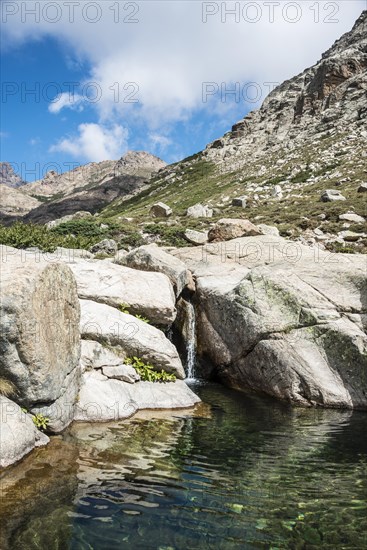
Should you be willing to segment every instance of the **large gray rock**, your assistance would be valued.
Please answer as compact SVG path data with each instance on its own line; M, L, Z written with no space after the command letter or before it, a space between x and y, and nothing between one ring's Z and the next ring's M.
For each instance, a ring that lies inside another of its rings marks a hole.
M5 467L18 461L36 447L47 444L49 439L46 435L37 430L30 415L26 414L18 405L7 398L0 395L0 467Z
M208 236L209 242L224 241L232 239L239 237L248 236L252 236L261 235L262 231L248 220L244 219L228 219L224 218L219 220L213 228L209 232Z
M162 331L130 315L123 313L112 307L87 300L81 300L81 334L84 339L95 340L101 343L121 348L124 355L129 357L136 356L151 364L158 370L164 370L175 375L182 380L185 376L184 370L176 349L172 343L167 339Z
M120 265L124 265L128 267L144 271L161 272L168 276L174 288L177 297L179 296L184 288L193 285L191 273L180 260L167 253L154 244L138 247L115 262Z
M269 236L241 239L200 248L177 251L178 255L193 272L197 279L198 329L199 356L207 358L214 364L219 377L230 386L262 392L300 405L367 409L367 338L364 320L367 306L367 270L366 257L362 255L331 254L277 237Z
M47 263L40 255L1 246L0 333L1 354L0 359L0 376L10 380L16 387L15 401L30 410L37 405L50 406L68 392L69 407L75 402L77 391L77 382L69 387L68 380L77 379L80 348L80 336L79 327L80 311L75 280L71 271L65 264ZM70 415L67 410L60 409L57 416L59 426L65 427L70 420ZM75 371L75 376L70 375Z
M175 298L171 283L167 276L162 273L158 273L139 271L110 262L92 261L85 261L81 260L69 263L77 282L79 298L92 300L118 308L122 303L131 313L145 316L153 323L164 326L172 324L176 316Z
M367 183L363 183L359 186L358 191L360 193L367 192Z
M75 420L82 421L93 421L97 422L115 420L130 417L141 409L173 409L191 407L200 401L200 400L183 381L163 383L138 382L134 384L129 384L121 381L108 379L95 372L88 372L83 375L84 379L76 412Z

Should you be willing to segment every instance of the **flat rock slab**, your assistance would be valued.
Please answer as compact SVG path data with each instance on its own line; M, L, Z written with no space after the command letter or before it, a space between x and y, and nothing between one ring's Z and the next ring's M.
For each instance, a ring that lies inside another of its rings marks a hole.
M75 417L76 421L101 422L128 418L141 409L175 409L191 407L200 402L200 400L183 381L164 383L138 382L134 384L129 384L118 380L104 379L94 372L84 373L84 383L81 389Z
M79 298L91 300L118 308L121 304L125 304L130 313L146 316L151 322L159 325L168 326L172 324L176 316L175 297L171 283L168 277L162 273L139 271L109 262L102 262L97 260L87 261L80 260L69 264L77 282Z

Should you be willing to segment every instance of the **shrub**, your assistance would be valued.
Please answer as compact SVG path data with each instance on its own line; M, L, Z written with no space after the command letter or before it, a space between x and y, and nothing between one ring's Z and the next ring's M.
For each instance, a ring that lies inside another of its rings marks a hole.
M133 366L140 376L142 381L157 382L174 382L176 379L175 375L167 373L163 370L157 372L152 365L146 363L138 357L134 356L134 357L125 359L125 363Z
M38 429L42 431L46 431L50 420L49 418L40 413L31 416L34 423L37 428Z

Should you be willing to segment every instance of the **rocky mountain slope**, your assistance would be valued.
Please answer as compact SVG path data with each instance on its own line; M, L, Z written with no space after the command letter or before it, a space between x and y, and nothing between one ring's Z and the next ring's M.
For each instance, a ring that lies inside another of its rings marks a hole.
M10 163L6 162L0 162L0 183L7 186L16 188L22 186L26 184L19 175L15 173L14 169Z
M19 189L5 185L0 187L0 220L9 222L25 215L32 210L37 208L42 203L35 198L24 194Z
M303 239L310 243L317 241L314 230L321 232L319 242L336 240L343 247L343 230L361 233L361 240L366 229L363 224L347 226L339 217L350 211L365 218L367 211L367 194L356 192L367 179L367 11L364 11L351 31L340 38L314 66L282 84L270 93L259 110L252 112L233 126L231 131L208 145L205 150L163 170L153 179L149 193L143 193L127 201L120 199L105 209L105 217L113 217L121 213L142 220L154 202L165 201L173 210L177 223L186 226L185 209L200 201L214 208L214 217L246 217L252 221L275 224L284 235ZM343 196L339 202L323 202L320 197L327 189L336 189ZM246 195L245 210L232 207L232 199ZM213 220L202 220L202 228L207 230Z
M8 216L20 217L25 216L24 221L28 222L45 223L51 220L83 210L94 213L118 197L126 195L130 196L145 186L150 177L166 165L164 161L146 152L135 152L129 151L119 161L109 160L98 163L91 163L78 167L71 171L60 174L54 171L49 171L43 179L24 185L21 190L23 195L21 203L32 203L31 207L20 211L8 202L8 194L1 197L0 215L5 222L9 221Z

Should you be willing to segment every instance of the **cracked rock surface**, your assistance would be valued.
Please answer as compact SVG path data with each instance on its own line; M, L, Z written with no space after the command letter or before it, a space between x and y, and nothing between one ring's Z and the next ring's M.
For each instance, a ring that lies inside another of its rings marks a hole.
M231 387L262 392L297 404L335 407L367 409L367 260L365 255L347 255L327 253L322 250L287 241L280 237L265 235L257 237L243 238L193 249L182 249L174 253L193 271L197 285L197 316L199 355L213 364L220 378Z

